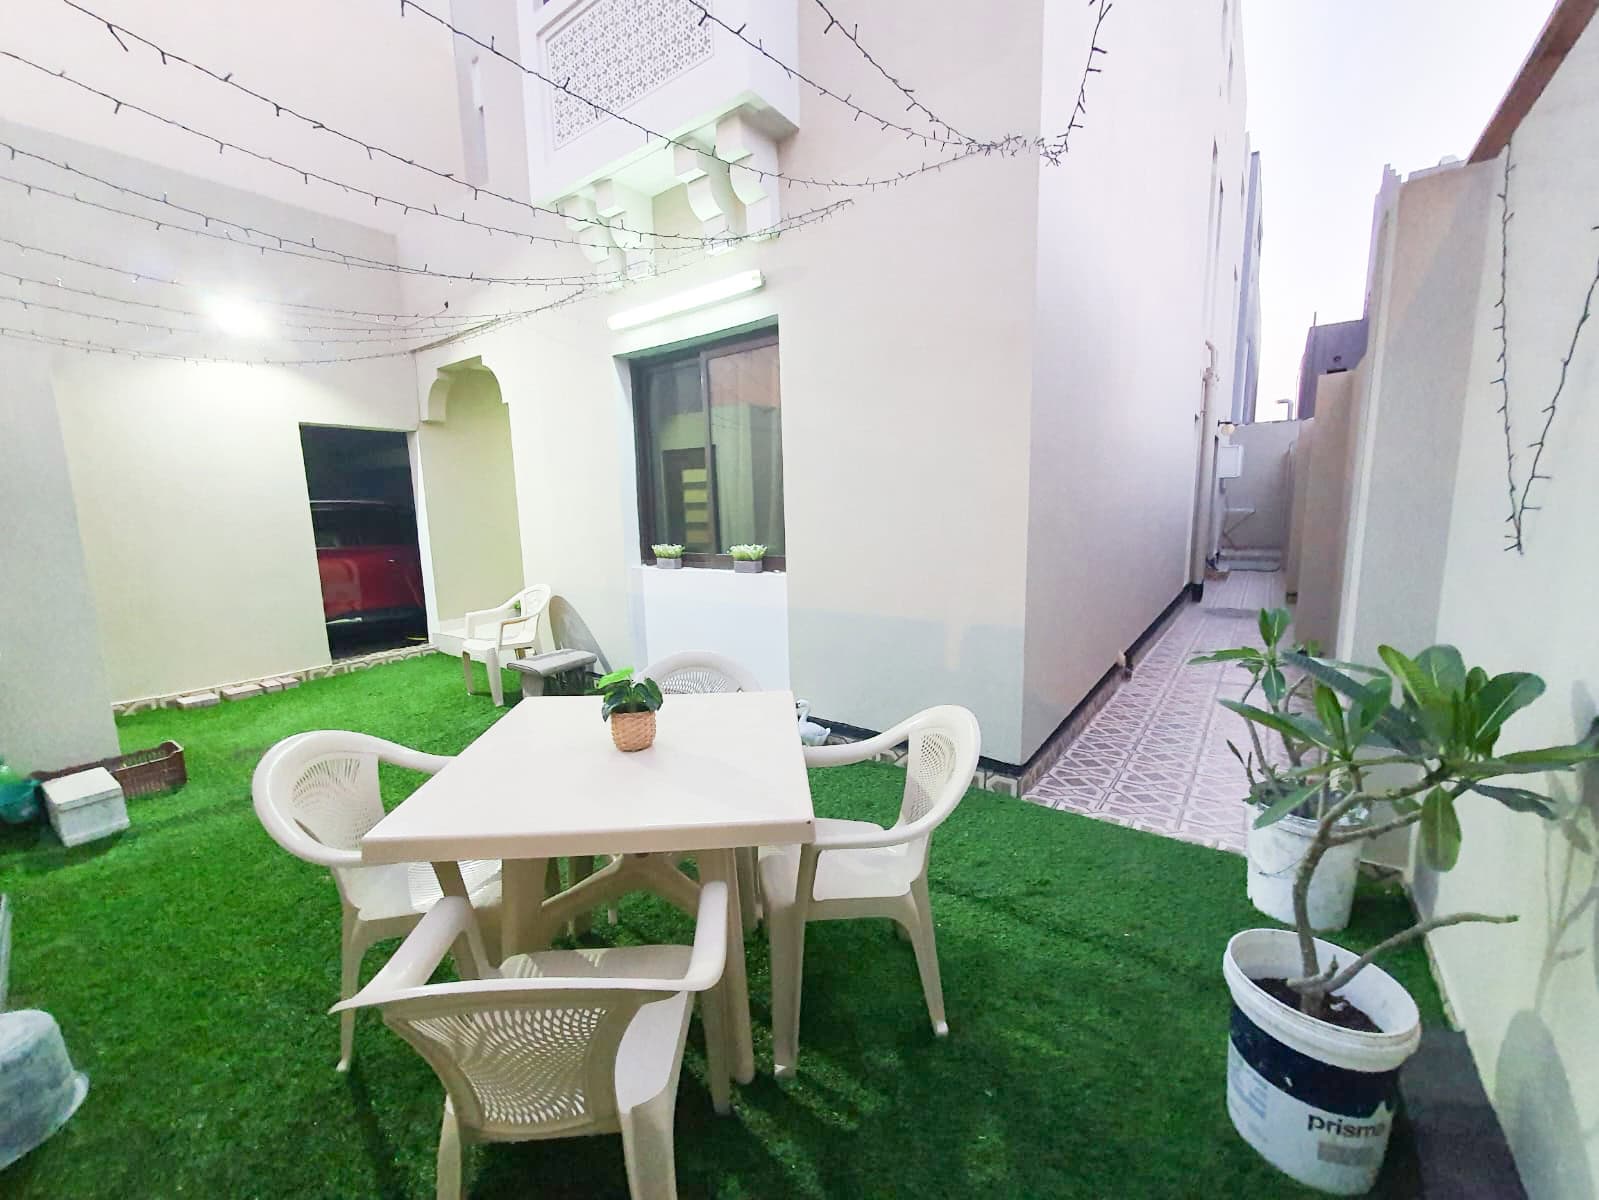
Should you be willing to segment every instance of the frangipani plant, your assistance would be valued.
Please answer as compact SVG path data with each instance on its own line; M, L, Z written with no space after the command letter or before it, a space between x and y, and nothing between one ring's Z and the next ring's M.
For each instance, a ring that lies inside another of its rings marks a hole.
M1473 792L1516 811L1551 819L1560 814L1555 800L1526 788L1488 782L1507 776L1572 770L1599 758L1599 720L1580 743L1500 754L1495 747L1508 719L1542 695L1546 685L1536 674L1513 672L1490 676L1480 667L1467 668L1457 648L1438 644L1411 658L1387 645L1378 649L1386 670L1329 662L1299 651L1282 652L1278 666L1301 672L1310 690L1308 712L1224 699L1220 702L1256 726L1313 749L1303 761L1271 776L1282 792L1258 814L1257 826L1271 825L1317 794L1326 799L1318 816L1316 834L1295 875L1293 897L1302 972L1287 985L1299 994L1301 1010L1312 1017L1324 1017L1329 998L1380 955L1443 927L1469 922L1510 922L1516 917L1466 912L1433 916L1387 939L1346 965L1319 962L1307 908L1310 879L1330 849L1419 824L1421 858L1435 870L1448 871L1458 862L1463 838L1456 802ZM1360 808L1392 816L1352 829L1339 823ZM1293 692L1284 678L1281 696Z
M1289 647L1285 643L1292 616L1287 609L1260 610L1258 624L1263 646L1232 648L1195 655L1188 661L1191 666L1221 663L1233 663L1247 672L1251 680L1241 700L1246 704L1259 690L1269 712L1282 717L1303 706L1310 679L1301 675L1290 684L1285 665L1287 654L1314 655L1318 650L1313 642ZM1303 767L1314 754L1314 744L1284 724L1261 730L1253 722L1247 726L1253 750L1246 754L1229 740L1227 746L1243 767L1250 786L1250 801L1265 808L1276 804L1292 793L1300 793L1288 812L1315 820L1320 810L1321 792L1284 775L1286 771ZM1265 739L1274 735L1282 748L1282 756L1269 753ZM1280 765L1286 757L1287 767Z

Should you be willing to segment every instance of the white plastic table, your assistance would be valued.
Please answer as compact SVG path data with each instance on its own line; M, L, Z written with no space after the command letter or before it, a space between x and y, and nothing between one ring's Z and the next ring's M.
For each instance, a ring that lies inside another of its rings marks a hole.
M729 1105L728 1076L747 1082L754 1076L743 937L734 851L742 847L812 842L814 817L791 694L785 691L670 696L658 714L657 742L644 752L624 753L614 748L597 697L526 698L366 833L360 847L367 864L431 861L446 895L466 895L456 863L464 858L503 860L502 943L504 956L537 948L565 917L637 886L657 890L682 907L693 903L697 887L673 865L680 856L694 853L702 878L725 880L729 895L729 962L716 1000L703 1004L713 1100L724 1113ZM543 904L546 866L552 857L624 855L550 904Z

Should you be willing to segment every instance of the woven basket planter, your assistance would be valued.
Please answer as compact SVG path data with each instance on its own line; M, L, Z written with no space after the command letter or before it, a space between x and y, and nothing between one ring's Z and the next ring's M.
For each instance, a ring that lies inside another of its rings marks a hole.
M645 749L652 745L656 735L656 714L652 712L619 713L613 713L609 721L613 742L618 749L625 752L633 752Z

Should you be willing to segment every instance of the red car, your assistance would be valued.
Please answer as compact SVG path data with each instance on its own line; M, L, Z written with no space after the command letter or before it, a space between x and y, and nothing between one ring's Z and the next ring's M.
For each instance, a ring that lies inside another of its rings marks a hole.
M414 511L381 501L350 500L338 501L317 500L311 506L325 618L329 628L402 623L425 626L425 607Z

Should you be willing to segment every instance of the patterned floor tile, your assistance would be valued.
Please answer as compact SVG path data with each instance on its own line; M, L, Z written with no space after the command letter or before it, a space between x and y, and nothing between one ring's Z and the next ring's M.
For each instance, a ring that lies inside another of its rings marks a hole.
M1056 763L1025 795L1035 803L1198 844L1241 853L1247 837L1244 771L1227 747L1230 740L1246 756L1254 753L1247 721L1217 704L1218 697L1243 700L1249 679L1237 666L1228 664L1186 665L1194 654L1239 645L1260 645L1255 609L1283 604L1282 574L1233 572L1226 580L1207 584L1204 602L1186 607L1138 663L1133 678L1120 687Z

